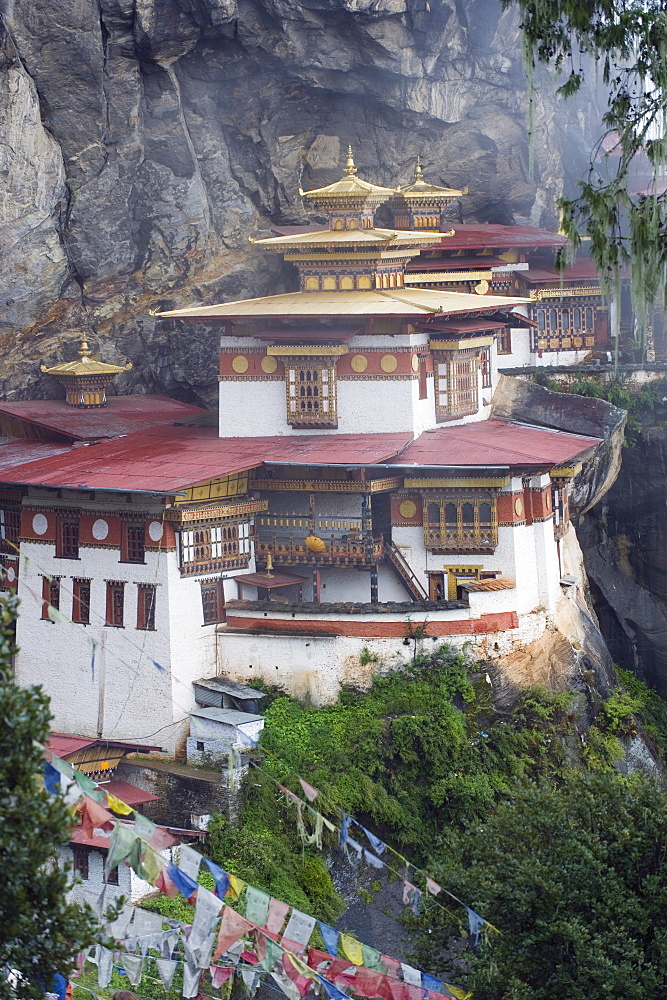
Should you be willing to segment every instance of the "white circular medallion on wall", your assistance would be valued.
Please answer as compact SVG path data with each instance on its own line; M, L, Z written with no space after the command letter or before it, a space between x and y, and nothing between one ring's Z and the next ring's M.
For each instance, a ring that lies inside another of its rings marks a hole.
M98 541L103 541L108 536L109 530L109 526L106 520L99 518L94 521L92 528L92 536Z
M35 533L40 536L44 535L48 529L48 520L46 516L40 512L34 515L32 522L32 527Z
M153 521L149 524L148 531L149 536L152 541L157 542L162 538L163 534L163 527L160 521Z
M8 566L5 571L5 575L6 579L9 583L13 583L16 578L16 572L12 566Z

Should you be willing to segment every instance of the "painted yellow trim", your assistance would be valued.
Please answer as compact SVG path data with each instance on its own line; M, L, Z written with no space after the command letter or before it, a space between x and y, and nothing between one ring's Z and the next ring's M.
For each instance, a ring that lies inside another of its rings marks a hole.
M422 478L418 479L406 478L404 481L404 489L428 489L432 488L443 489L475 487L502 487L506 485L511 481L509 475L504 477L472 478Z
M453 340L430 340L430 348L433 350L458 350L476 347L482 347L491 346L495 340L491 333L490 335L479 336L467 339Z
M349 347L342 345L269 345L267 348L267 356L320 356L324 357L339 356L349 353Z

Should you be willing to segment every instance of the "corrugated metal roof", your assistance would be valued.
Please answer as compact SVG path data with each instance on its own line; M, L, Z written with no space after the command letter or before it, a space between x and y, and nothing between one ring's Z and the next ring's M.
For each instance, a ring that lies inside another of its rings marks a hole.
M227 678L219 677L203 678L194 681L193 684L211 691L218 693L225 693L242 700L258 700L266 696L264 692L239 683Z
M246 584L266 589L272 589L295 585L299 585L308 582L308 578L294 575L286 572L277 570L269 576L266 572L262 573L254 572L234 576L234 580L238 581L242 584Z
M49 737L46 747L47 752L53 752L59 757L64 758L86 748L98 744L102 749L106 748L131 752L142 752L161 751L161 747L157 746L119 740L112 740L52 732Z
M11 403L0 402L0 425L3 414L66 436L73 440L92 440L110 438L131 433L142 427L170 423L207 412L198 407L158 395L133 395L109 397L106 406L102 408L79 408L70 406L60 400L30 400Z
M104 791L118 798L127 805L134 806L153 801L158 801L160 797L149 792L145 791L130 783L119 779L114 779L108 782L99 782L99 787Z
M438 246L443 250L500 248L523 247L561 247L567 242L565 236L530 226L511 226L483 223L453 223L454 237L444 237Z
M103 443L70 449L68 453L4 470L1 478L2 482L68 488L174 493L207 480L255 468L267 461L282 464L312 464L370 465L385 461L398 454L412 438L411 433L319 435L307 436L240 438L220 438L213 428L161 426Z
M567 266L562 274L554 267L546 266L532 267L526 272L522 272L522 277L530 284L549 282L550 283L559 283L561 279L566 283L570 281L583 280L599 282L598 270L594 262L589 258L583 258Z
M487 592L508 590L515 589L515 583L509 580L495 579L485 579L487 580L463 581L458 581L459 586L470 592Z
M191 307L159 313L162 318L183 318L212 319L242 317L316 316L398 316L407 317L434 314L453 314L492 309L506 309L531 302L527 298L484 295L413 287L393 290L322 292L295 292L219 304Z
M264 716L235 710L215 707L202 707L190 711L188 715L233 726L239 726L247 723L264 720Z
M19 439L4 441L0 440L0 470L13 467L28 462L33 462L40 459L69 452L71 446L67 443L48 443L31 440Z
M410 445L391 464L432 468L452 466L493 467L531 467L536 468L556 466L577 456L600 443L599 439L521 424L494 420L485 420L452 427L443 427L425 432Z

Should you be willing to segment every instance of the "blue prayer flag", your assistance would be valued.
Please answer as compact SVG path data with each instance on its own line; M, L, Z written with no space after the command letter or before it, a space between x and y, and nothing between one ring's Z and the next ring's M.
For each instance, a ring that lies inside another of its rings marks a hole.
M166 873L180 892L188 899L199 889L199 884L171 861L165 868Z
M427 990L437 992L441 992L442 982L431 976L422 972L422 987Z
M318 921L318 926L324 941L325 947L328 953L334 956L338 956L338 952L337 948L338 942L338 931L322 922Z
M380 839L365 828L361 827L374 851L377 855L381 855L384 850L386 845Z
M470 933L474 940L473 941L474 946L476 946L478 942L480 932L485 923L484 919L477 914L470 908L466 906L469 922Z
M317 978L322 985L328 997L332 1000L342 1000L342 998L347 998L348 995L338 988L337 986L318 975Z
M344 848L349 836L349 830L351 819L349 815L342 811L342 817L340 833L340 849Z
M46 791L51 795L57 795L60 788L60 773L50 762L45 761L43 765L44 781Z
M214 878L216 887L216 895L223 900L230 887L230 880L227 872L209 859L205 857L203 859Z

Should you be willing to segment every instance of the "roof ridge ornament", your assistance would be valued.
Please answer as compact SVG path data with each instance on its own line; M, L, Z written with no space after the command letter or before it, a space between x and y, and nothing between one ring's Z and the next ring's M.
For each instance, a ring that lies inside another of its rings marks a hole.
M414 172L414 181L417 182L423 181L423 171L421 162L421 158L420 154L417 154Z
M357 173L357 169L354 162L353 153L353 149L351 144L349 144L348 149L345 169L344 170L344 175L351 176Z

